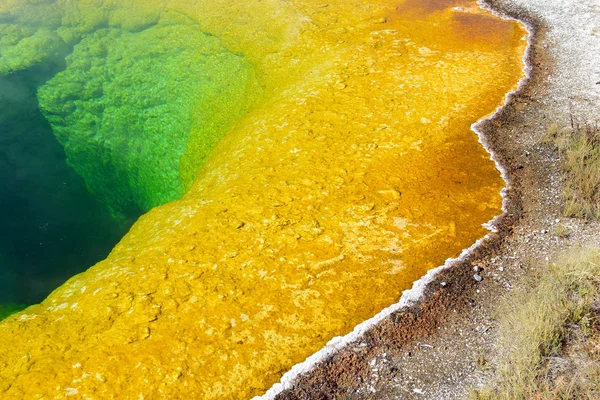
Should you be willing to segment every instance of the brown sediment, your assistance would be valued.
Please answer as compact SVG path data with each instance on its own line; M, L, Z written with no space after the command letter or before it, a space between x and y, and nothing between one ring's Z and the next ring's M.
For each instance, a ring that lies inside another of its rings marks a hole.
M362 336L319 364L311 371L299 377L291 388L276 395L278 400L305 399L360 399L369 398L386 399L409 398L453 398L461 395L476 378L474 372L488 362L492 346L488 333L493 326L491 314L495 303L510 287L509 281L517 279L527 272L527 266L516 262L511 266L500 263L518 252L525 232L539 225L540 221L559 214L559 202L555 199L543 203L539 193L540 189L549 187L556 192L557 186L558 162L550 149L542 149L541 153L531 154L532 144L520 138L521 133L543 134L548 116L543 106L545 81L551 73L553 61L545 47L541 45L547 34L547 28L539 19L518 8L506 6L497 1L488 1L487 5L509 17L523 21L531 27L530 48L527 61L530 69L529 78L498 113L478 126L496 160L505 170L510 184L506 192L506 213L496 221L497 233L490 235L468 256L442 272L426 286L423 296L417 303L393 313ZM485 277L481 283L474 280L475 266L487 271L506 271L510 278ZM476 17L466 14L464 22L477 32ZM545 253L530 253L533 258L545 257Z
M454 18L455 23L454 27L456 34L464 40L479 40L497 45L501 44L504 38L514 32L513 27L509 26L503 20L499 20L497 16L467 13L455 13Z
M398 7L398 11L400 14L407 11L412 12L416 12L426 14L434 12L443 10L446 8L460 4L462 2L459 0L408 0Z

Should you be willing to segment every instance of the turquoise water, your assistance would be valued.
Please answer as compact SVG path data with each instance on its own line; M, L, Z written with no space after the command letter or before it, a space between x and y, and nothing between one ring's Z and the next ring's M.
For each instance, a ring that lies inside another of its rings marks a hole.
M57 64L46 64L0 78L0 318L2 313L2 305L15 304L30 304L40 302L53 290L73 275L86 269L107 256L111 249L126 232L139 214L135 211L122 220L117 220L112 217L107 207L99 203L88 191L82 178L66 164L65 152L56 139L49 124L40 111L36 94L38 88L64 66Z

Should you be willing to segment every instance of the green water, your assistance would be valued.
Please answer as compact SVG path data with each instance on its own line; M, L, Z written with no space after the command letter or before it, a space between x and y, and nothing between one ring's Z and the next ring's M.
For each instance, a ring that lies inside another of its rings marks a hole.
M41 88L38 95L43 112L51 124L58 139L65 149L69 163L84 179L92 193L112 210L117 218L137 209L146 210L179 198L190 184L210 150L226 132L229 125L246 112L249 106L247 98L258 89L250 64L241 57L224 49L217 39L200 31L198 26L180 17L165 17L162 22L139 32L131 32L117 28L100 29L84 38L66 59L67 67Z
M0 300L0 304L32 304L40 301L71 276L86 269L106 256L139 214L131 213L121 220L114 219L107 208L89 193L82 178L66 164L64 150L54 137L51 127L40 111L36 95L37 88L64 66L58 65L47 65L28 69L0 78ZM4 306L0 313L8 312Z
M4 305L0 304L0 320L1 320L20 311L21 311L27 307L27 305L21 304L8 304Z
M0 308L0 318L18 308L17 304L30 304L39 302L66 280L104 258L140 215L154 207L180 198L190 185L211 150L237 120L249 111L263 93L252 66L245 58L224 48L218 39L201 31L196 23L181 15L166 12L132 25L122 23L106 24L101 20L59 19L60 10L51 3L45 3L29 15L25 7L15 10L15 16L0 16Z

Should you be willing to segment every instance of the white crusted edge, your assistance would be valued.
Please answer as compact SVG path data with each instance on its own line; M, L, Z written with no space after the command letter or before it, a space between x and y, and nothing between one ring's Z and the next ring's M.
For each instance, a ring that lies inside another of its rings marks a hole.
M532 68L528 61L535 32L534 27L525 21L510 17L493 9L482 0L478 0L479 7L484 10L504 19L518 21L524 26L528 33L526 50L523 57L524 70L525 76L519 81L517 88L507 94L502 105L489 115L472 124L471 128L477 135L480 143L490 155L490 159L494 162L506 185L500 192L503 200L502 213L483 225L491 232L475 242L472 246L462 251L458 258L448 258L443 265L428 271L426 275L414 282L411 289L404 290L398 302L384 309L371 318L359 324L348 334L332 338L325 346L302 362L293 366L290 370L283 375L279 383L274 384L263 396L256 396L251 400L272 400L281 392L292 387L298 377L303 374L309 372L320 363L346 346L360 338L371 328L392 314L419 301L422 297L427 284L433 281L440 272L465 259L487 239L493 233L497 232L497 222L506 215L508 208L508 201L507 192L510 187L507 170L498 162L496 156L490 149L484 134L478 129L483 123L493 118L520 90L530 77Z

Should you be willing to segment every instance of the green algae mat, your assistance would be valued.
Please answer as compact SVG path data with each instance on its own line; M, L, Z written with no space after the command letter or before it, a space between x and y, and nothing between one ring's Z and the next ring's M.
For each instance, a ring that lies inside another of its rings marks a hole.
M180 198L192 182L209 151L224 135L231 124L248 110L254 99L260 96L260 86L254 77L252 66L241 56L232 53L222 47L217 38L203 33L194 22L181 23L170 18L140 32L131 32L116 28L100 29L82 39L67 58L67 67L39 90L40 105L67 155L68 162L85 180L90 192L106 203L116 215L126 214L130 210L140 209L147 211L154 207Z
M334 336L342 335L396 301L413 282L487 233L482 224L501 213L503 180L470 125L495 110L522 77L525 30L519 24L494 17L468 1L432 3L334 0L326 3L305 0L229 1L4 1L0 3L0 73L9 74L42 63L64 60L64 68L38 89L39 104L71 166L84 179L89 191L119 219L135 208L146 212L106 259L68 281L42 302L0 323L0 393L3 398L148 398L246 399L262 394L293 366L320 349Z

